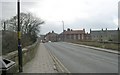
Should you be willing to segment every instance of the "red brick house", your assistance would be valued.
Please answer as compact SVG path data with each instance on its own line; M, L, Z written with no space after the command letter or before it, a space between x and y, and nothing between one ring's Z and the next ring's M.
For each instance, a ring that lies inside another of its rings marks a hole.
M88 36L85 34L85 29L81 30L73 30L68 28L67 31L65 29L64 32L62 32L59 36L59 40L64 41L62 40L66 41L79 40L85 40L87 38L84 36Z

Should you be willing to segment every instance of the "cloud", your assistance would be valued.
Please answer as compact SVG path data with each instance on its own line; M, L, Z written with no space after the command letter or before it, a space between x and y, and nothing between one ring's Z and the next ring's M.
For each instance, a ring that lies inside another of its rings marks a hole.
M21 11L26 12L31 12L35 14L36 16L41 18L46 21L46 23L43 27L42 25L42 31L40 32L44 33L48 32L52 30L55 30L57 32L62 32L62 26L61 21L63 20L65 23L65 28L69 28L68 27L75 29L79 29L86 28L88 32L90 28L98 29L105 28L113 29L117 28L118 10L118 1L120 0L39 0L29 0L31 1L25 0L25 2L22 0L21 7ZM14 6L10 6L13 4L7 4L3 5L3 6L5 14L4 16L10 17L10 15L14 15L15 11L16 13L15 7L15 3ZM14 11L11 11L12 10Z
M2 2L2 12L1 10L2 16L0 16L2 19L8 19L13 16L16 15L16 3L14 2Z
M65 28L69 28L68 27L75 29L79 29L86 28L89 33L89 31L90 28L95 29L107 28L110 29L117 29L118 25L117 26L118 12L118 0L67 0L61 1L63 0L57 1L57 0L54 3L53 1L55 0L53 0L50 2L47 3L49 3L48 6L44 6L40 8L42 9L45 8L49 8L49 10L45 10L42 12L45 12L38 15L40 16L45 15L44 18L50 21L53 21L53 23L57 21L55 20L59 21L64 20L65 22ZM55 29L55 30L59 28L60 27L61 29L61 33L62 31L62 30L61 26L60 26L56 24L56 26L52 27L52 23L50 23L50 25L45 24L47 25L45 26L49 26L51 29ZM45 0L46 2L48 1L46 0ZM53 3L50 3L52 2L53 2ZM61 17L62 16L64 17Z

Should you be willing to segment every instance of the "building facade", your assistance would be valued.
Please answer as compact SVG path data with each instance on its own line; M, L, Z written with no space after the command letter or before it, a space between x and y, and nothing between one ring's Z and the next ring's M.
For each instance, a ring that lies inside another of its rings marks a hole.
M80 40L84 40L88 38L84 37L88 35L85 33L85 29L81 30L73 30L68 28L66 32L66 30L63 30L65 31L60 34L58 39L62 41L67 41Z
M85 33L85 29L81 30L73 30L68 28L67 30L63 30L65 31L59 34L55 33L54 31L50 32L45 35L41 37L43 41L43 38L45 42L52 41L50 42L64 41L75 41L73 40L77 41L75 40L88 41L110 41L117 42L120 40L118 39L120 36L120 32L119 28L116 30L107 30L107 27L104 31L103 29L101 30L91 30L90 28L90 33Z
M119 28L116 30L107 30L107 27L106 30L101 29L103 30L90 30L90 34L92 42L93 41L112 41L117 42L118 40L118 36Z
M53 31L51 32L50 32L45 35L45 39L46 41L57 42L58 40L57 41L58 37L58 34Z

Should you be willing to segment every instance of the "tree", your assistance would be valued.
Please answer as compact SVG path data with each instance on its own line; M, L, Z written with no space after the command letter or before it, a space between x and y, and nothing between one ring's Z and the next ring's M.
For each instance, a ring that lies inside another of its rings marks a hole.
M43 21L39 18L34 16L30 13L20 13L20 18L21 32L24 36L27 35L25 36L31 37L31 38L34 42L37 37L38 32L40 31L39 26L45 22ZM17 22L17 16L18 15L14 16L10 19L3 22L6 22L7 28L7 30L17 32L17 25L18 27Z
M44 21L39 18L38 18L34 16L30 13L21 13L20 16L21 33L22 37L21 38L22 47L24 47L34 43L36 41L37 35L38 34L40 29L39 30L40 25L44 23ZM17 20L17 16L18 15L12 17L12 18L5 20L1 20L0 22L2 29L3 27L2 36L2 53L4 54L17 50L17 27L18 29ZM6 29L4 26L5 23Z

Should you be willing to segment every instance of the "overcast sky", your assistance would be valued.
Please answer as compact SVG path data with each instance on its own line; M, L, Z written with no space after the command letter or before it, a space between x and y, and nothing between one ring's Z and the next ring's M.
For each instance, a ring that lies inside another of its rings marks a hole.
M76 29L81 29L85 28L87 33L88 31L89 33L89 29L107 29L105 28L112 29L117 29L118 25L118 4L119 0L24 0L20 0L22 1L21 6L21 11L24 12L31 12L38 17L39 17L45 21L46 22L45 24L41 26L41 34L43 34L49 32L53 30L58 33L62 32L62 20L63 20L65 25L65 29L69 28ZM2 7L0 10L2 10L2 16L0 15L1 18L4 19L9 19L11 16L16 15L16 0L2 0L2 3L1 3L0 4L0 8L2 4Z

